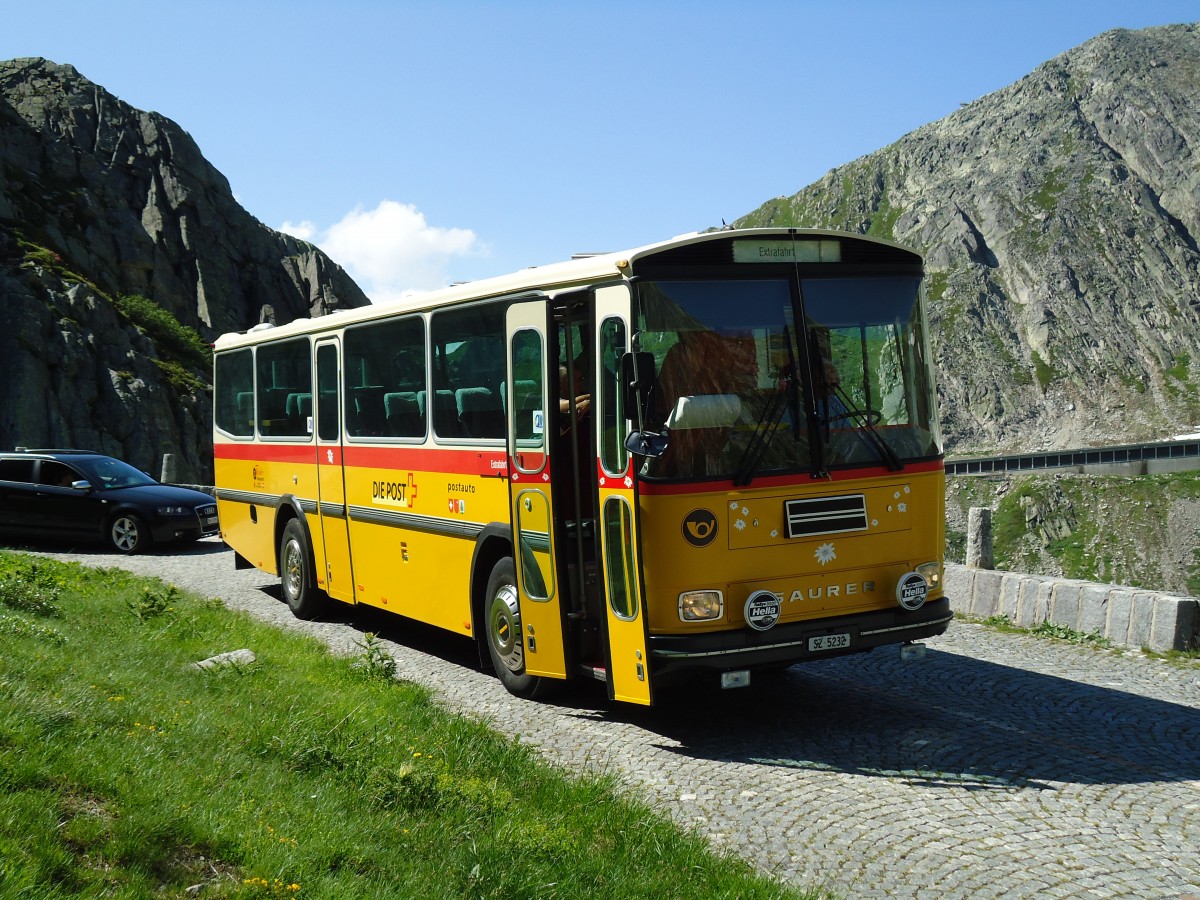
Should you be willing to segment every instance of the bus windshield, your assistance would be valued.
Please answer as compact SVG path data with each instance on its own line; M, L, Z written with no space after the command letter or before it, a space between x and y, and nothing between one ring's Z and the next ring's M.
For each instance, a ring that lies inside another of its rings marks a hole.
M646 281L639 285L637 349L654 353L657 376L648 406L646 428L667 434L667 450L661 457L645 459L642 475L662 479L721 478L743 483L761 475L818 472L834 467L886 465L895 470L908 460L934 457L941 453L920 296L920 279L914 276Z

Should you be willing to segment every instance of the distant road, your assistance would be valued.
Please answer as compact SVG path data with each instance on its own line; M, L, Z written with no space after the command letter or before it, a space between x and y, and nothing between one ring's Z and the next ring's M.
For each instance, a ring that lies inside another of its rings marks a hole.
M971 457L945 461L947 475L995 474L1071 468L1083 471L1139 474L1200 469L1200 435L1189 438L1164 442L1071 450L1038 452L990 457Z
M234 570L231 552L211 538L182 553L123 558L105 553L52 552L48 556L157 576L273 624L314 635L339 653L357 654L364 630L379 633L397 660L400 677L427 685L449 709L489 720L495 729L541 748L547 760L573 771L613 772L635 794L773 877L803 886L823 885L844 898L1109 897L1174 898L1200 888L1200 669L954 623L946 635L928 641L924 660L903 662L895 648L794 667L740 691L722 692L705 686L675 691L652 710L612 706L597 684L586 684L548 704L510 697L492 675L476 670L472 643L391 617L350 610L344 622L305 623L294 619L279 598L277 581L254 570ZM212 653L240 648L213 645Z

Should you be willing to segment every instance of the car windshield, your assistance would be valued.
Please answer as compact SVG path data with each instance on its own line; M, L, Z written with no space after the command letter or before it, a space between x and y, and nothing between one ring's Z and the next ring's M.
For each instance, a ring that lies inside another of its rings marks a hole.
M650 400L647 428L667 433L667 450L661 457L646 459L642 475L664 478L721 477L744 482L759 475L816 471L830 467L886 464L895 469L906 460L934 457L940 452L917 277L779 279L775 278L642 282L639 292L637 349L654 353L657 378ZM797 329L796 314L802 307L806 321Z
M81 470L95 486L101 489L112 489L148 485L158 483L145 473L122 461L107 457L84 457L70 460L74 465Z

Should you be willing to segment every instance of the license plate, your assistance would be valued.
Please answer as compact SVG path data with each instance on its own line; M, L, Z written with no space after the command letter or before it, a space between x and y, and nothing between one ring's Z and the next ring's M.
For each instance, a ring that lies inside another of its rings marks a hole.
M846 648L850 646L850 633L837 633L813 637L808 640L808 651L821 651Z

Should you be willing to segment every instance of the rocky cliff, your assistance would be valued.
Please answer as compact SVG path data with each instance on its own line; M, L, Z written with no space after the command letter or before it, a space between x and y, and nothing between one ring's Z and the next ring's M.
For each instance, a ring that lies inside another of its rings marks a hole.
M794 195L776 198L739 220L736 225L803 225L845 229L892 238L925 252L930 276L930 313L948 453L1051 449L1163 438L1200 423L1200 57L1200 27L1194 24L1104 34L1050 61L1026 77L829 174Z
M349 276L313 246L269 229L246 212L234 198L226 179L206 161L192 138L170 119L131 107L68 66L37 59L0 60L0 314L0 446L79 446L119 455L157 475L163 453L176 453L181 481L211 479L211 453L208 343L222 332L246 329L267 318L277 323L369 302Z

